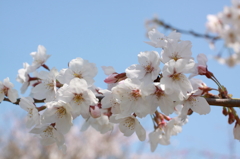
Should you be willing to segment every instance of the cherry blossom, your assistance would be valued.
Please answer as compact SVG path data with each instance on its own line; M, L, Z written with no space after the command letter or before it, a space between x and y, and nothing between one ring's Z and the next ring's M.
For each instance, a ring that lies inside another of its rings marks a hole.
M195 89L195 91L194 95L199 96L200 96L206 92L204 91L208 91L211 89L208 89L207 85L201 80L200 79L192 78L191 77L190 81L192 85L193 89L194 91Z
M106 109L107 108L111 108L111 112L114 114L119 114L121 113L120 104L111 91L107 90L100 90L101 94L102 92L104 96L105 97L101 100L102 108Z
M8 77L4 79L2 83L0 80L0 102L2 102L4 98L4 96L7 96L11 102L14 102L12 103L16 102L16 101L18 97L18 93L16 89L13 89L14 85L11 83L9 78Z
M221 64L225 64L229 66L230 67L232 67L240 63L240 54L239 53L235 53L231 55L230 56L225 58L217 56L214 58Z
M25 93L25 92L30 84L30 80L29 75L28 73L30 72L29 67L30 69L30 65L27 63L23 63L23 68L18 70L18 74L16 80L21 83L22 83L22 85L21 90L20 88L22 94Z
M220 33L223 28L222 21L217 17L219 16L213 15L209 15L207 16L208 22L206 24L207 29L212 32L216 33Z
M133 113L137 113L135 114L139 117L145 117L148 113L150 110L145 99L145 97L149 92L148 93L146 89L144 89L144 85L142 85L140 81L136 80L133 80L127 79L123 81L122 82L112 89L113 95L118 101L120 105L120 108L121 112L118 116L118 118L125 117L130 115Z
M157 128L156 130L150 133L149 134L149 140L151 148L151 150L153 153L156 149L158 145L159 144L164 145L168 145L170 144L170 140L169 139L160 128Z
M209 113L210 113L210 107L205 98L193 95L195 93L194 91L190 93L189 92L186 98L183 102L183 106L180 116L182 119L186 119L188 112L189 108L190 109L195 112L201 115L205 115Z
M102 114L100 117L96 118L89 117L85 122L82 127L81 130L82 131L86 131L89 127L90 126L91 126L96 130L100 132L102 134L104 134L109 131L113 130L113 124L109 122L108 116Z
M193 68L194 64L193 63L189 64L189 65L188 69L186 66L188 62L189 61L184 59L180 59L176 61L175 60L171 60L167 63L165 65L163 69L163 77L161 80L161 84L165 85L165 90L167 94L171 94L174 92L179 92L179 100L183 100L183 96L184 98L187 94L187 93L192 91L192 87L190 82L187 78L183 73L189 72L189 70Z
M71 80L69 85L66 84L58 90L58 99L62 100L70 104L70 105L72 109L72 113L74 117L80 115L84 115L88 117L89 113L89 106L92 105L96 105L98 101L98 99L96 98L94 93L89 89L88 88L87 82L83 79L75 78Z
M104 72L108 77L103 81L108 84L108 89L103 89L94 85L94 78L97 73L97 68L95 64L83 59L79 57L70 61L68 67L58 72L56 68L49 69L44 62L51 56L46 54L46 49L39 44L38 51L30 54L34 60L32 64L24 63L23 68L18 71L17 81L23 84L21 90L23 94L30 85L31 89L30 97L22 97L19 103L20 107L28 112L27 119L27 127L32 129L30 133L37 134L40 138L42 144L48 145L56 142L59 148L65 152L66 150L64 135L69 132L73 124L73 120L79 116L83 117L85 121L80 130L85 131L91 127L103 134L113 130L114 124L118 124L119 130L126 136L130 136L135 132L141 142L146 139L146 131L138 119L150 116L153 122L153 130L149 135L149 140L151 147L151 151L155 151L158 144L169 145L171 137L178 134L182 131L182 126L188 122L188 115L193 112L203 115L210 113L210 107L203 95L209 95L212 88L207 87L203 81L191 77L198 75L204 75L208 78L212 78L222 90L219 90L228 96L227 91L219 82L207 68L207 57L203 54L199 54L197 58L198 63L195 63L191 50L192 45L190 41L180 41L181 34L174 31L167 36L154 29L148 32L151 41L147 43L157 48L162 48L161 57L157 51L147 51L138 53L138 60L139 64L134 64L126 68L124 73L117 73L112 66L101 66ZM238 39L237 30L233 30L229 27L223 27L224 23L231 23L233 28L238 27L238 24L234 24L227 14L235 14L236 5L234 9L226 8L224 12L213 18L215 20L208 24L211 29L217 32L226 39L226 45L238 50L234 55L235 62L240 61L240 48L236 42ZM18 103L17 100L18 94L7 77L3 82L0 82L0 103L3 99ZM234 109L231 109L232 119L231 123L236 122L233 132L235 138L239 140L239 125L238 116L234 116ZM50 71L36 72L41 65ZM44 104L39 107L36 106L38 102L42 102L45 98ZM160 69L160 62L163 62L163 69ZM35 75L33 77L29 76L31 72ZM186 74L191 74L187 79ZM9 99L4 99L5 95ZM233 32L234 36L230 37ZM174 111L177 115L174 116Z
M166 48L163 49L161 53L161 58L163 63L166 63L172 59L176 61L180 59L184 59L188 60L193 58L191 56L192 54L191 49L192 45L190 41L179 41L181 42L175 41L169 41L167 44Z
M70 129L73 124L72 125L73 118L71 114L71 108L69 104L64 102L64 101L59 100L61 101L55 101L47 103L46 104L47 108L42 115L42 122L43 124L50 123L55 123L55 126L57 130L64 134L66 134Z
M235 59L235 57L239 57L240 53L239 51L240 49L240 44L239 42L240 38L239 34L240 26L239 15L240 17L239 6L239 1L237 0L233 0L232 2L232 6L228 7L224 7L223 11L218 13L215 15L210 15L207 17L208 21L206 25L208 30L216 34L222 39L224 40L225 46L226 46L232 49L235 53L229 57L225 58L219 57L217 57L217 60L220 59L220 63L223 63L228 65L231 67L237 64L239 64L239 58Z
M161 111L162 112L166 115L172 114L174 112L175 108L176 105L177 107L178 101L180 99L175 98L178 96L175 93L171 94L166 94L165 91L165 86L159 83L157 83L153 85L148 85L149 89L149 92L151 89L151 94L146 97L147 102L148 101L151 111L150 109L150 114L153 114L156 110L159 105Z
M168 135L170 139L170 136L176 135L182 131L182 126L186 123L182 121L180 117L179 119L178 115L177 117L172 118L166 125L164 128L164 130L167 137Z
M22 97L20 100L19 104L21 108L28 112L27 119L27 124L26 122L27 128L30 128L35 125L39 125L40 123L40 115L35 105L34 106L34 102L33 98L29 97Z
M154 28L155 29L153 29L148 32L148 36L151 41L149 42L144 42L152 46L157 48L161 48L165 46L166 43L165 40L166 39L164 34L160 33L159 31Z
M37 52L33 52L30 54L33 58L34 61L33 62L31 66L30 67L30 72L33 72L34 71L41 66L43 66L43 65L48 69L46 65L44 65L47 60L51 55L47 55L46 52L46 48L44 46L40 45L38 46L38 50Z
M114 68L111 66L101 66L101 67L106 75L110 75L116 72Z
M196 63L195 67L194 65L194 70L192 71L190 76L188 77L191 78L197 75L206 75L208 73L207 64L208 59L207 58L205 54L198 54L197 59L198 63Z
M120 131L125 135L123 136L131 136L135 131L140 141L144 141L146 138L146 132L145 130L135 116L129 116L124 118L118 119L116 121L115 116L112 116L110 119L111 122L115 123L119 123L119 127Z
M167 37L154 28L148 32L148 36L151 41L149 42L144 42L156 48L162 48L166 47L166 46L169 40L170 41L179 41L180 39L181 34L176 32L176 31L171 32Z
M63 134L56 129L53 125L46 124L42 124L44 125L36 126L29 132L31 133L39 135L40 140L42 145L48 145L52 144L56 142L57 145L59 149L66 153L66 149L65 140Z
M155 51L149 51L145 52L141 52L138 56L139 65L132 65L126 69L126 73L128 78L134 79L138 79L143 82L150 83L148 82L152 82L156 79L159 74L160 70L159 66L160 64L160 59L159 54Z
M88 85L92 85L94 83L94 79L92 79L96 76L97 72L97 69L94 63L89 63L88 60L85 60L81 58L77 58L72 60L69 62L69 68L63 71L64 73L65 74L61 74L63 77L60 76L59 79L63 79L59 81L63 84L65 83L69 83L73 78L85 79L88 84Z
M236 123L233 130L234 139L236 139L240 141L240 126L237 121Z
M41 100L46 98L45 102L48 102L54 100L56 95L56 77L58 74L58 73L57 69L53 68L50 72L43 71L39 72L37 76L38 76L39 79L42 79L41 82L34 87L33 87L32 91L31 91L34 97L35 98Z

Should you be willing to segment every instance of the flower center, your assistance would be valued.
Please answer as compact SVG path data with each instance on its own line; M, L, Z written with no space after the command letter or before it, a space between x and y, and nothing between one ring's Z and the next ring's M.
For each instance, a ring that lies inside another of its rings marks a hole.
M156 95L158 99L159 99L166 94L164 92L161 88L160 90L156 85L156 90L154 94Z
M82 75L83 74L77 73L74 72L74 75L73 73L74 77L81 78L79 79L83 78Z
M5 96L8 96L8 92L9 88L5 86L4 86L1 92L4 93Z
M132 98L133 96L136 100L141 97L140 90L138 89L134 90L132 90L131 94Z
M145 69L147 73L151 73L153 70L154 68L150 65L152 64L150 64L146 66Z
M84 99L82 93L78 94L74 94L76 95L73 97L74 102L79 105L84 101Z
M56 113L58 118L62 118L63 116L67 114L66 109L63 107L58 107Z
M54 84L53 81L51 82L46 84L47 88L51 90L55 89L54 88Z
M53 137L53 131L52 133L53 127L51 126L49 126L43 131L45 136L48 137Z
M135 120L133 118L129 117L127 118L126 118L123 124L123 126L124 126L130 129L130 130L134 130L135 128Z
M193 102L197 101L196 100L196 98L195 98L191 95L190 97L189 95L188 101Z
M173 55L171 56L170 57L170 58L176 61L179 59L181 59L181 56L177 53L179 52L175 52L171 54Z
M171 77L173 81L179 81L181 78L181 73L175 73L170 76Z

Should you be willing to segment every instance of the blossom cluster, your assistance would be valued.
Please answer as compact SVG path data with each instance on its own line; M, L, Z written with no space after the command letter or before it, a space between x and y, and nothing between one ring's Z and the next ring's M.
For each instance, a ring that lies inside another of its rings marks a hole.
M167 36L152 28L148 33L150 41L146 43L156 48L160 48L162 52L152 51L139 52L138 59L139 64L134 64L130 66L122 73L117 73L112 66L101 66L104 72L108 77L103 81L108 84L107 90L99 88L94 85L94 78L98 71L95 64L81 58L77 58L72 60L68 63L68 67L59 71L55 68L50 68L45 64L50 55L47 54L44 46L38 45L38 51L30 54L34 60L32 64L24 63L23 68L18 71L17 81L22 83L21 92L23 94L31 86L31 92L29 96L20 98L19 104L21 108L28 112L26 126L31 129L30 133L36 134L40 139L43 145L48 145L53 143L57 144L59 149L66 153L66 147L64 135L69 132L73 124L74 119L80 116L86 121L81 127L81 131L87 130L90 126L103 134L113 130L115 123L124 136L130 136L135 133L140 141L146 140L147 133L140 121L141 118L150 117L153 122L153 131L148 134L152 152L155 150L158 144L169 145L171 136L176 135L182 131L182 126L188 122L188 115L195 112L201 115L210 113L210 107L203 95L207 94L211 89L202 81L193 77L197 75L204 75L210 79L212 75L207 68L207 57L203 54L199 54L195 63L191 49L192 45L190 41L185 41L181 40L181 34L174 31ZM16 102L18 96L12 85L7 77L0 85L1 100L6 95L12 103ZM38 67L43 67L48 71L38 71ZM40 102L44 104L40 106L36 105Z
M230 66L234 66L236 64L240 63L240 42L239 44L240 36L240 1L238 0L232 0L232 6L228 7L224 7L223 11L215 15L208 15L207 17L208 21L206 24L207 29L211 32L217 34L220 38L224 40L225 44L225 46L233 49L234 50L234 54L227 58L216 57L217 59L220 63L224 63Z

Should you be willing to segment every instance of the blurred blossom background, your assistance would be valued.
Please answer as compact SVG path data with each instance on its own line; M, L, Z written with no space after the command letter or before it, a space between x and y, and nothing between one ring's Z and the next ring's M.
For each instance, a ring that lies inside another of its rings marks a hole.
M230 0L195 1L186 0L178 1L152 0L112 1L108 0L100 1L79 1L75 0L67 1L62 0L56 1L43 0L39 1L15 0L8 1L0 0L0 81L8 77L16 89L20 90L21 84L16 81L17 72L24 62L32 63L32 58L29 54L37 50L38 45L45 46L50 57L46 64L51 68L55 67L59 70L67 67L68 62L76 57L80 57L96 64L98 68L98 74L95 78L95 85L102 88L108 88L103 81L106 77L100 66L113 66L118 73L124 72L127 67L138 63L137 54L143 51L162 51L148 45L143 41L150 41L146 36L147 29L145 24L149 20L157 17L176 27L201 33L206 33L206 18L208 14L216 14L222 11L224 6L232 5ZM240 158L240 142L233 139L233 125L228 125L227 118L222 115L222 107L211 106L211 114L201 116L197 114L192 114L189 119L189 123L183 126L183 130L178 136L172 137L170 146L159 145L155 152L151 153L148 141L140 142L134 133L131 137L125 137L116 129L103 135L90 128L85 132L79 132L83 122L81 118L76 119L69 133L65 136L68 149L65 156L54 145L43 147L35 136L27 132L29 131L25 126L25 112L18 106L2 101L0 115L0 158L13 159L47 158L51 159L58 158L104 158L108 159L129 158L210 158L229 158L236 159ZM232 68L219 63L212 58L220 52L223 45L222 41L217 42L214 50L210 49L208 41L204 39L182 34L181 40L191 40L193 57L195 57L200 53L204 53L209 57L208 68L228 90L236 98L240 98L239 71L239 65ZM148 133L152 131L153 126L149 116L141 121ZM205 78L197 76L209 86L214 88L218 87L213 82ZM170 32L159 27L160 32L167 34ZM24 97L29 95L29 91L19 96Z

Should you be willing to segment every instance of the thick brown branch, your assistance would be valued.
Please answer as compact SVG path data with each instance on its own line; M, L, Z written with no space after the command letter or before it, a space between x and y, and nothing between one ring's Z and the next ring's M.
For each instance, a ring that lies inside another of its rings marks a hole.
M175 30L178 32L185 34L189 34L196 37L205 38L211 40L213 42L217 40L222 39L218 36L213 36L208 34L204 34L198 33L194 31L191 30L189 31L177 28L165 23L164 21L157 19L153 19L153 22L166 29Z
M218 99L210 98L206 98L206 99L209 104L209 105L216 106L232 107L240 107L240 99Z
M240 99L222 99L210 98L206 98L206 99L209 104L209 105L216 106L232 107L240 107ZM46 99L40 100L34 99L35 103L44 103L44 100ZM99 100L100 101L105 97L103 96L96 96ZM20 99L19 97L17 100L18 101L12 104L14 104L19 105ZM3 102L4 101L11 102L8 98L4 98Z

